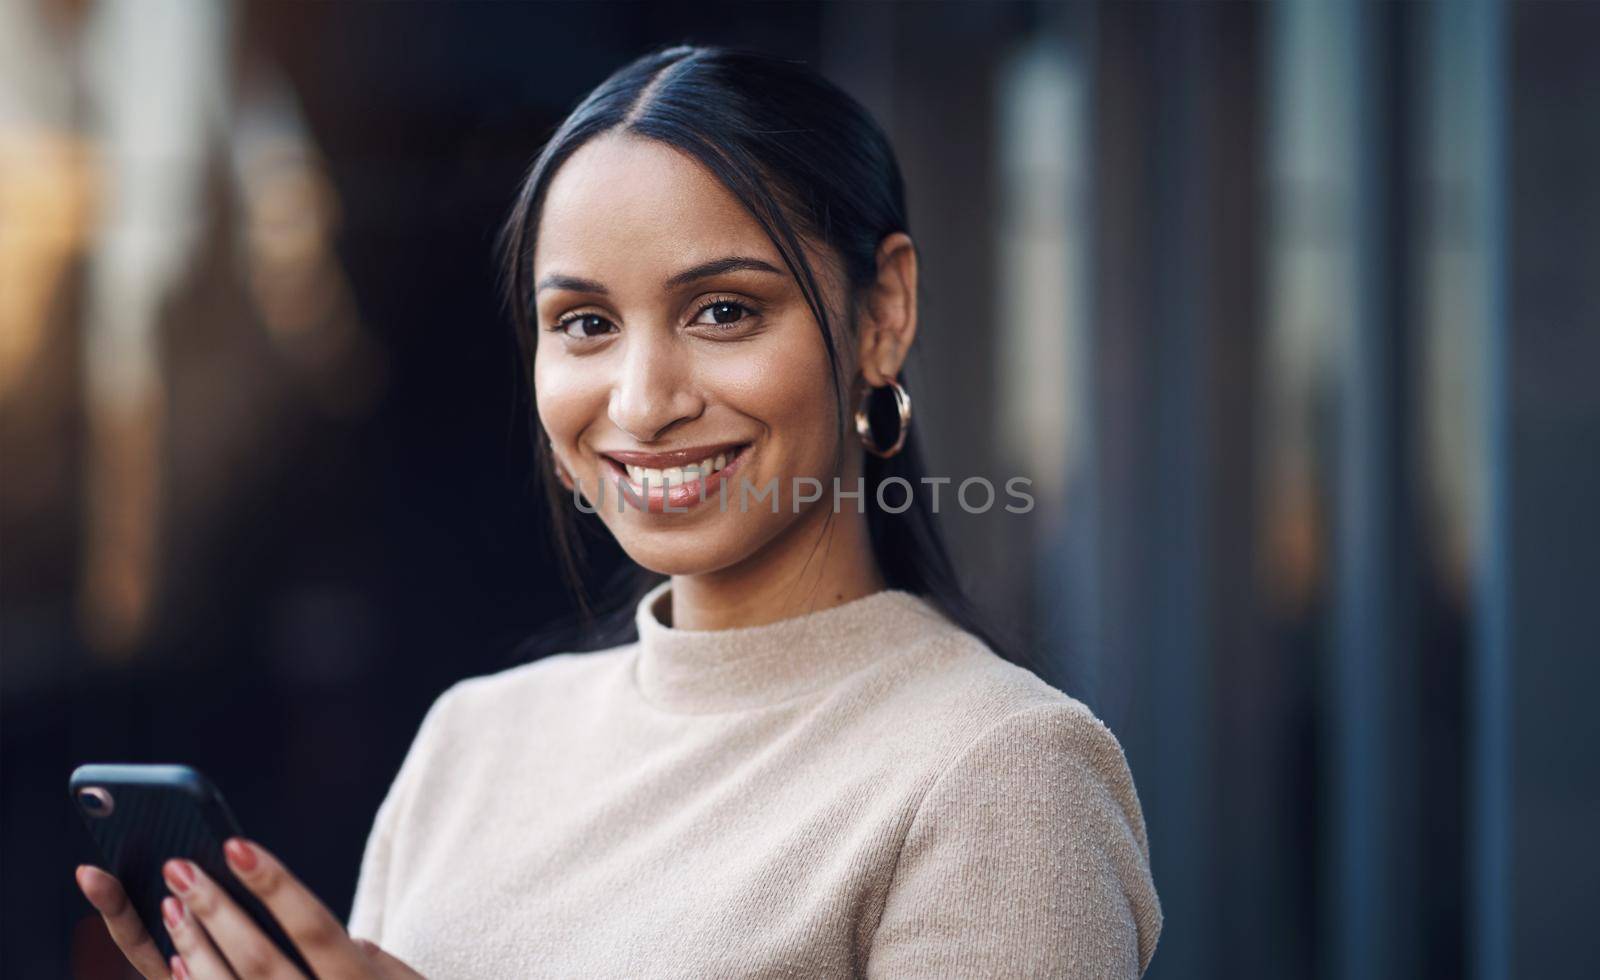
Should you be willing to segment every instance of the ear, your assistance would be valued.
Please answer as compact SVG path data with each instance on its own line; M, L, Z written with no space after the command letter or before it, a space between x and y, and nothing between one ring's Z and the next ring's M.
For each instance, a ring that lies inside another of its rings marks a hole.
M911 238L905 232L895 232L885 237L877 249L877 279L863 294L858 320L858 361L862 375L868 384L877 387L884 386L899 374L916 333L918 265L916 252Z

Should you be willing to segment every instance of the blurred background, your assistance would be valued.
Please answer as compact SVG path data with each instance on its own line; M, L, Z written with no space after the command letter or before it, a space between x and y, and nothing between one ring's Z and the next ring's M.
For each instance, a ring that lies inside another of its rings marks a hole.
M246 824L344 914L371 818L429 702L453 680L514 665L524 639L569 616L528 465L529 430L509 326L498 307L491 239L541 141L589 86L649 47L682 40L753 45L813 63L875 111L900 151L925 268L922 343L909 378L932 472L1034 480L1032 515L949 513L954 546L985 603L1022 632L1049 679L1092 706L1124 742L1143 802L1166 923L1150 977L1579 977L1600 958L1600 709L1600 383L1600 3L1275 3L293 4L167 0L4 0L0 16L0 973L14 978L123 976L119 960L69 877L90 848L63 786L84 760L187 761L212 774ZM602 544L593 554L596 582L621 559Z

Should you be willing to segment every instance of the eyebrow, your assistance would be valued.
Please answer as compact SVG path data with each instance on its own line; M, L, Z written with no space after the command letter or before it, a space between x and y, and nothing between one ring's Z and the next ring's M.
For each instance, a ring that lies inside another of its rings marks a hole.
M761 259L745 256L729 256L702 263L671 276L663 284L664 289L672 289L706 278L737 271L755 271L783 275L783 271ZM608 295L608 289L600 282L575 276L554 273L541 278L535 289L535 293L554 288L600 295Z

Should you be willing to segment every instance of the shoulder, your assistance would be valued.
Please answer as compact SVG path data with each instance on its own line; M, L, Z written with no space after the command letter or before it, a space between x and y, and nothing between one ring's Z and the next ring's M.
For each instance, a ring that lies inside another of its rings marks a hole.
M993 797L1057 795L1060 803L1081 802L1091 791L1114 810L1126 826L1129 842L1145 853L1148 847L1143 815L1123 748L1114 733L1085 703L1042 679L1034 671L999 657L978 638L953 626L917 656L920 666L905 692L925 706L915 714L918 736L940 744L935 771L930 776L926 796L936 798L979 789Z
M896 658L892 668L897 677L885 696L888 700L905 702L894 713L910 725L909 734L932 746L946 769L963 756L1015 755L1029 751L1047 750L1054 756L1068 755L1094 765L1114 768L1126 766L1121 747L1114 734L1086 704L1042 679L1035 671L1003 659L975 636L946 621L940 629L928 631Z
M604 697L601 687L617 676L629 646L600 651L556 654L494 673L466 678L451 685L432 702L416 731L391 789L393 819L399 826L438 827L465 801L497 784L497 774L521 760L550 756L550 746L539 740L549 737L551 718L601 718L605 713L595 702Z
M583 701L602 697L607 684L625 678L626 656L632 648L630 644L599 651L555 654L489 674L473 676L455 682L435 699L418 730L417 742L431 747L457 748L480 739L485 732L510 730L518 721L536 717L558 707L567 712L581 707Z
M1105 785L1126 812L1141 849L1145 847L1145 828L1124 751L1115 734L1085 703L1043 680L1031 670L1000 658L975 638L965 634L952 643L939 678L926 683L941 695L942 720L952 731L936 783L977 778L994 784L994 789L1035 790L1038 779L1049 776L1058 787L1085 781Z
M1040 833L1049 833L1053 822L1062 822L1081 835L1084 843L1121 851L1123 858L1140 866L1148 863L1148 837L1139 797L1122 746L1111 730L1084 703L1057 691L1054 697L1042 696L1021 701L1000 712L986 712L963 733L963 741L949 747L943 763L930 780L916 816L919 823L986 819L985 813L1014 830L1019 822L1035 822Z
M973 634L944 619L885 664L880 693L885 717L893 719L897 734L893 741L920 757L922 810L936 809L939 799L970 792L989 799L1054 793L1060 805L1084 800L1091 792L1116 812L1131 844L1144 853L1148 847L1144 819L1125 753L1116 735L1085 703L1042 679L1034 671L1001 658Z
M1120 742L1088 706L1022 667L1001 659L973 636L950 637L926 651L927 666L909 687L926 707L907 736L938 744L933 767L926 774L907 828L896 873L896 889L883 920L878 959L888 974L936 972L937 957L924 940L942 922L957 923L976 910L1011 925L1010 957L1018 950L1078 949L1105 975L1135 975L1149 965L1164 919L1151 872L1148 837L1139 797ZM963 962L973 976L984 972L988 960L967 962L963 958L980 954L964 948L947 950L950 963ZM1049 963L1042 961L1015 972L1048 971Z

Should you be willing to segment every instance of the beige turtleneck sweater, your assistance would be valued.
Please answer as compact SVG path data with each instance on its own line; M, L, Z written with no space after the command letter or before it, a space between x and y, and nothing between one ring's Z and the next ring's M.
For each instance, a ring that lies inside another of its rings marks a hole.
M605 651L560 655L453 686L431 708L375 820L348 925L432 978L592 977L1135 977L1151 960L1162 925L1140 804L1118 740L1083 704L1001 659L919 597L895 589L757 628L698 632L670 627L670 582L661 583L639 603L639 641Z

